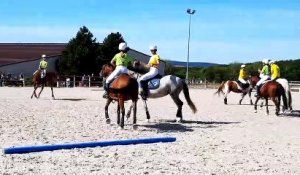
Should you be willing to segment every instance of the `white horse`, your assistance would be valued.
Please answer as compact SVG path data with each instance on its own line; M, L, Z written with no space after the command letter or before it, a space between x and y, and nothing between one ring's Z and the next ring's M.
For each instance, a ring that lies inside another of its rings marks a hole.
M184 80L180 78L173 75L168 75L163 77L159 80L160 79L154 79L150 81L149 81L148 85L150 85L149 88L148 98L158 98L163 97L167 95L170 95L172 99L177 106L176 121L178 122L182 122L182 109L183 103L179 97L179 96L182 90L183 92L186 100L193 113L197 113L197 109L196 107L192 101L189 94L189 90L188 86ZM146 110L147 121L149 121L150 117L150 115L148 109L146 99L145 101L142 97L142 99L144 103L145 112ZM127 114L127 118L129 118L131 111L132 107L131 106ZM159 86L158 84L154 85L159 87L155 88L151 87L154 83L159 83ZM139 90L141 93L142 89L140 86Z
M280 78L276 79L276 81L277 82L283 86L287 100L287 106L289 110L292 110L292 98L291 93L290 86L287 80L283 78Z

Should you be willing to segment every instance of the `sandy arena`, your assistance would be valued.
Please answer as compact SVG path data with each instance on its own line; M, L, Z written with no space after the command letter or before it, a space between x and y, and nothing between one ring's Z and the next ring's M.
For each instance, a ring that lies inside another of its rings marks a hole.
M104 109L105 101L102 97L103 91L96 88L55 88L54 93L57 100L52 100L49 88L45 88L40 99L30 99L33 88L29 87L22 88L6 87L0 87L0 149L16 146L25 146L47 144L73 143L110 140L171 136L177 138L177 142L103 147L51 151L22 154L0 154L0 174L127 174L221 174L270 174L274 175L295 174L300 174L300 92L292 92L294 113L287 115L275 116L275 108L272 101L270 108L270 116L265 116L265 107L254 114L254 107L249 105L249 99L246 95L242 105L238 105L239 94L230 93L228 97L228 105L223 105L223 98L213 95L216 90L190 89L190 95L198 110L196 114L192 113L181 93L181 98L184 102L183 113L185 122L181 124L174 122L177 108L169 96L158 99L152 99L148 101L151 118L150 124L145 122L146 117L142 101L138 102L137 120L138 130L132 130L132 119L126 122L124 130L120 130L116 124L116 102L109 107L112 124L105 124ZM126 103L127 110L130 103Z

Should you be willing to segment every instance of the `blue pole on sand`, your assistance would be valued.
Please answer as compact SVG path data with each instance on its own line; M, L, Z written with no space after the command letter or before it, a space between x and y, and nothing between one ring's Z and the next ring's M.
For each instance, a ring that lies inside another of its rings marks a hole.
M155 137L153 138L149 138L131 139L123 140L103 141L95 142L75 143L58 144L50 145L46 145L26 146L16 147L6 148L3 150L4 154L18 154L34 152L49 151L64 149L82 148L93 147L101 147L119 145L141 144L147 144L161 142L172 142L176 141L176 137Z

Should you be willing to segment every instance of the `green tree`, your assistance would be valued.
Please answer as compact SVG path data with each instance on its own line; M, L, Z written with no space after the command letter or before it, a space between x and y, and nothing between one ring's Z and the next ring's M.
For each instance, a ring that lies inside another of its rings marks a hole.
M60 74L87 74L96 73L100 71L97 69L97 64L96 60L98 55L97 52L99 45L100 44L96 42L96 38L93 38L93 35L86 26L82 26L77 33L76 37L71 39L67 45L65 50L63 51L62 56L58 63L58 70Z
M115 54L119 52L118 47L118 46L121 42L125 42L122 35L118 32L116 33L112 33L107 36L103 41L102 45L99 47L100 57L98 61L99 62L108 63L113 58Z

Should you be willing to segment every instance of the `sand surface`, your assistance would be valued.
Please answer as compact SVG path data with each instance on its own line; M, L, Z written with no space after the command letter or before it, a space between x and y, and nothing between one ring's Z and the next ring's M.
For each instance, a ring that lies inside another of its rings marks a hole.
M276 174L280 175L289 174L300 174L300 92L292 92L294 112L288 115L275 116L275 107L271 101L270 115L265 115L265 107L254 114L253 106L249 106L249 98L245 97L242 105L238 105L239 94L230 93L228 97L228 105L223 105L223 98L212 95L216 90L190 89L190 95L198 110L196 114L192 113L181 93L181 98L185 104L183 108L184 123L175 123L176 107L169 96L158 99L153 99L148 101L151 117L150 123L145 122L146 117L142 101L138 101L137 121L138 129L133 131L132 120L127 121L124 130L120 130L116 124L116 103L110 105L109 111L112 122L109 126L105 123L104 110L105 101L102 97L103 92L96 88L55 88L54 92L57 100L51 100L50 88L46 88L39 99L29 99L33 89L29 87L22 88L0 87L0 149L16 146L71 143L112 140L170 136L178 138L176 142L102 147L51 151L22 154L0 154L0 174L111 174L246 174ZM130 103L126 103L127 110Z

